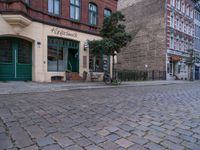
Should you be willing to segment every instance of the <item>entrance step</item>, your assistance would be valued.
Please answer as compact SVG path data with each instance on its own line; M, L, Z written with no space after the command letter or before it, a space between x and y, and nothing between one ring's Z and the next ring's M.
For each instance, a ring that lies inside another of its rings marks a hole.
M71 80L74 81L82 81L83 80L82 77L79 76L79 73L73 72L71 74Z

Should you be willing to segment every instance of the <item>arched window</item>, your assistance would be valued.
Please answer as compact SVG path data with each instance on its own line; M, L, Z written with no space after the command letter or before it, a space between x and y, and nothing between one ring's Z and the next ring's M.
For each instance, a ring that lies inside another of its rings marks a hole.
M95 4L91 3L89 3L89 24L93 25L97 25L97 16L98 18L97 10L97 6Z
M112 13L112 11L111 10L106 8L105 10L104 8L104 17L110 17Z
M80 20L80 0L70 0L70 18L76 20Z

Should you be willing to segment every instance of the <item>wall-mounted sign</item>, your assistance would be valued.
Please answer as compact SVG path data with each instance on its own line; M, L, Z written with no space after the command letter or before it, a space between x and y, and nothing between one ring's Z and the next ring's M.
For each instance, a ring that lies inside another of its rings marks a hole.
M51 32L56 35L63 37L63 36L66 37L70 36L71 37L77 37L77 33L73 32L67 31L60 29L54 27L54 28L51 29Z

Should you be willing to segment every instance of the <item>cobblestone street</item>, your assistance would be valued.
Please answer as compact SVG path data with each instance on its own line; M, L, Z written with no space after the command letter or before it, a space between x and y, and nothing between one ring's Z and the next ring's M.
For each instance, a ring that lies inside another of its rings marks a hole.
M39 93L20 94L0 95L0 150L8 149L11 150L64 150L131 150L163 150L167 149L176 150L200 150L200 83L185 83L187 84L168 85L124 87L117 88L95 89L80 90L53 92Z

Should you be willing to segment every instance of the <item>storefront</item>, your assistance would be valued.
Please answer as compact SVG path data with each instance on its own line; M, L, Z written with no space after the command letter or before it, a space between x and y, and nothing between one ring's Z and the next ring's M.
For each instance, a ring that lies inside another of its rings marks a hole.
M189 69L187 64L186 61L189 56L185 53L180 52L176 51L168 50L168 53L166 57L167 57L166 61L167 71L167 80L188 80L189 74Z
M0 81L4 80L19 80L26 81L51 82L53 77L60 76L62 80L65 80L65 71L69 70L74 73L79 75L81 77L83 76L83 72L87 72L89 74L90 70L89 69L89 49L85 46L88 40L100 39L101 37L90 34L76 31L43 24L41 23L34 22L22 16L16 15L0 15L0 77ZM111 68L107 63L102 66L109 70ZM104 56L102 61L107 61ZM15 21L15 24L12 22Z

